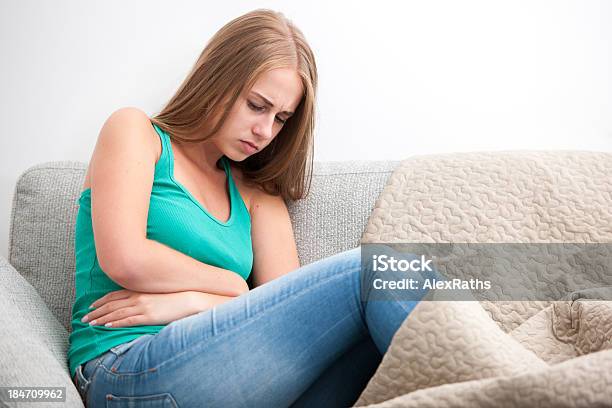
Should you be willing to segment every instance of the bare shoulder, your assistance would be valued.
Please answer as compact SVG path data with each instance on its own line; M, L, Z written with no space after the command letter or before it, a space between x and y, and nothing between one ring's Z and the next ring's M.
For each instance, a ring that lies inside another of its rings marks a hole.
M134 107L123 107L113 111L106 121L105 125L108 124L116 124L134 126L143 126L146 124L150 127L150 122L149 118L144 111L138 108Z
M264 213L273 214L279 214L284 215L287 211L287 206L282 196L271 194L259 188L255 188L252 199L251 215Z
M150 119L146 113L140 109L135 107L123 107L113 112L106 121L120 126L124 126L134 131L132 134L136 137L143 137L143 142L147 142L148 146L155 146L159 143L155 143L159 138L154 128L153 127Z
M136 107L123 107L114 111L110 116L113 117L118 117L135 119L148 120L148 117L144 111Z
M97 147L94 151L87 172L83 188L88 188L91 184L91 164L97 156L102 155L113 146L120 149L130 146L135 146L140 149L154 155L156 163L161 154L161 142L158 137L155 130L152 126L149 118L145 112L135 107L123 107L111 113L104 123L97 140Z

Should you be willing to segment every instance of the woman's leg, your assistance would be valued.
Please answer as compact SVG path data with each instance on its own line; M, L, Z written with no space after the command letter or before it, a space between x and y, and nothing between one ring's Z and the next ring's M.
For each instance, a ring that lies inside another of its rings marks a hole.
M382 357L371 337L367 336L364 340L354 346L330 366L299 398L291 407L293 408L310 407L325 408L348 407L353 406L380 364Z
M370 335L381 355L386 351L393 335L418 301L367 301L368 290L362 302L361 286L362 274L372 274L367 270L361 270L360 247L305 266L212 309L172 322L155 335L146 335L133 342L116 347L86 367L86 376L90 382L87 397L90 406L104 406L107 400L125 401L174 400L181 406L237 407L290 406L341 356Z

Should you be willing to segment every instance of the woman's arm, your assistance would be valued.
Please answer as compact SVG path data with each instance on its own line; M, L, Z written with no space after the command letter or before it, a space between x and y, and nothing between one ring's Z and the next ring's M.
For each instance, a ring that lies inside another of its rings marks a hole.
M254 287L262 285L300 267L296 244L289 214L284 199L280 196L274 196L259 190L254 194L251 204L251 211L252 227L251 231L254 255L253 276L253 283Z
M92 303L92 310L83 317L82 321L93 326L120 327L147 325L164 325L188 316L210 309L219 304L235 299L235 297L216 295L193 291L188 291L172 293L143 293L126 290L117 290L109 293Z
M241 276L231 271L205 264L160 243L146 238L148 209L154 176L154 171L160 142L145 113L135 108L122 108L113 113L106 121L100 133L90 164L91 203L92 221L96 251L101 268L111 279L124 288L141 292L173 292L193 290L222 295L240 295L250 288Z
M249 291L248 283L238 274L232 271L203 263L195 259L156 241L147 239L142 242L141 246L137 247L129 268L122 271L123 278L118 283L124 288L139 292L168 293L184 291L192 291L205 292L209 295L237 296Z

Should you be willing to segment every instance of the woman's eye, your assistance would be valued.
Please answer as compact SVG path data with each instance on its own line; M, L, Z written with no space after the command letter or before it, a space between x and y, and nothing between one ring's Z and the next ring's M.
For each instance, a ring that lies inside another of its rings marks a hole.
M248 102L247 101L248 105L252 110L259 112L264 110L264 107L262 106L255 105L255 104L249 101Z
M247 101L247 103L250 109L257 112L261 112L265 110L265 108L266 107L257 105L250 101ZM287 122L286 121L281 118L277 116L275 119L279 124L283 125Z

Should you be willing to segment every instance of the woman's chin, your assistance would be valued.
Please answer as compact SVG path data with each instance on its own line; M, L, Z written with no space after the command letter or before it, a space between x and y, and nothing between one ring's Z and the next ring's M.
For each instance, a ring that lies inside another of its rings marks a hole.
M228 154L225 154L226 157L235 162L240 162L245 160L251 156L253 156L242 152L232 152Z

